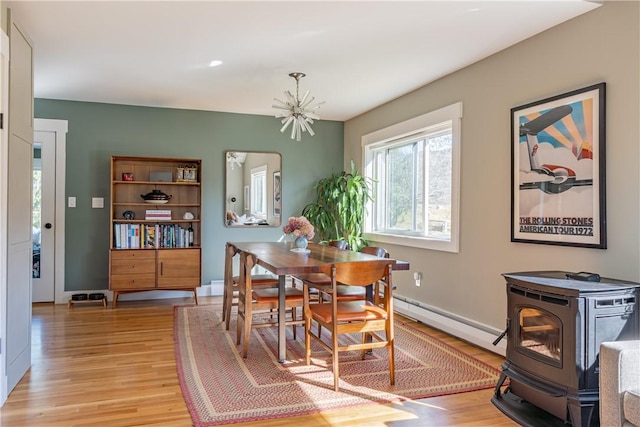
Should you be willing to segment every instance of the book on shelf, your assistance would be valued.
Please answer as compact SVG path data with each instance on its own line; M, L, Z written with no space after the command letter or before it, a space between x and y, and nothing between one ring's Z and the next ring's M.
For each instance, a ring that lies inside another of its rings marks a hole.
M156 246L156 230L155 226L149 225L145 225L145 247L148 248L155 248Z
M117 223L115 224L114 225L114 246L117 250L121 248L121 243L120 228L122 224Z
M171 220L172 216L171 210L158 209L155 209L151 210L146 210L145 213L145 220Z

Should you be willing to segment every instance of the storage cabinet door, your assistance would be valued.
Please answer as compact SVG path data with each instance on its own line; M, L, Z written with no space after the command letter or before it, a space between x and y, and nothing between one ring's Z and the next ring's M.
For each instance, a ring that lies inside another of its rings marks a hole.
M134 290L139 289L151 289L155 288L156 280L156 259L154 250L117 250L111 252L111 274L110 289L119 290L123 290L130 289Z
M179 287L191 288L200 286L201 282L200 260L200 249L164 249L158 251L158 288L181 288Z

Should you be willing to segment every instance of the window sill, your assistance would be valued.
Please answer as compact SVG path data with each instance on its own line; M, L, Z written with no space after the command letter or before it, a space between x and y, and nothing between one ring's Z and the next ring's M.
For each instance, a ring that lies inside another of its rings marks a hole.
M397 235L382 233L364 233L363 237L367 240L383 243L386 243L400 246L411 247L448 252L458 253L459 250L457 242L453 240L452 241L438 240L412 236Z

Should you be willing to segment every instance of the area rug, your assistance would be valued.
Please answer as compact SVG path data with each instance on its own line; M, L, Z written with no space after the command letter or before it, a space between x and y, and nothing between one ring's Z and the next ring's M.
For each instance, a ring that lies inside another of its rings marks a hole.
M210 426L315 413L332 409L383 402L393 402L465 392L494 387L500 374L498 370L396 319L395 324L395 355L396 379L394 387L389 384L388 349L377 349L362 362L359 351L340 353L340 392L333 391L333 378L330 354L318 346L312 349L312 363L307 367L305 360L303 327L298 328L297 340L293 339L291 327L287 327L287 364L277 362L277 328L258 328L252 329L248 357L243 359L236 344L235 318L229 331L225 330L221 317L222 305L202 305L198 306L176 306L174 312L174 335L178 374L183 394L195 426ZM356 341L360 337L346 337Z

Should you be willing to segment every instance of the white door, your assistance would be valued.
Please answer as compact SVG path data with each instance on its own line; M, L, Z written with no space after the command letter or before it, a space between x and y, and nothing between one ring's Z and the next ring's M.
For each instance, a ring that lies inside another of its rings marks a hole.
M12 19L12 12L9 8L7 24L10 48L9 71L9 103L7 173L7 205L6 324L6 389L8 394L31 366L31 313L32 245L32 226L31 222L32 204L31 198L32 188L32 167L34 130L33 125L33 47L30 38Z
M7 198L8 156L8 137L7 126L3 126L0 130L0 312L5 314L7 306L7 232L7 208L8 202ZM6 120L8 109L8 74L9 44L8 37L4 31L0 30L0 112ZM6 316L0 314L0 407L5 403L7 397L6 352L7 333Z
M32 302L55 302L55 278L54 274L56 222L55 212L56 162L55 156L56 150L56 132L45 132L35 130L34 137L33 182L33 218L32 223L33 249L32 290Z

